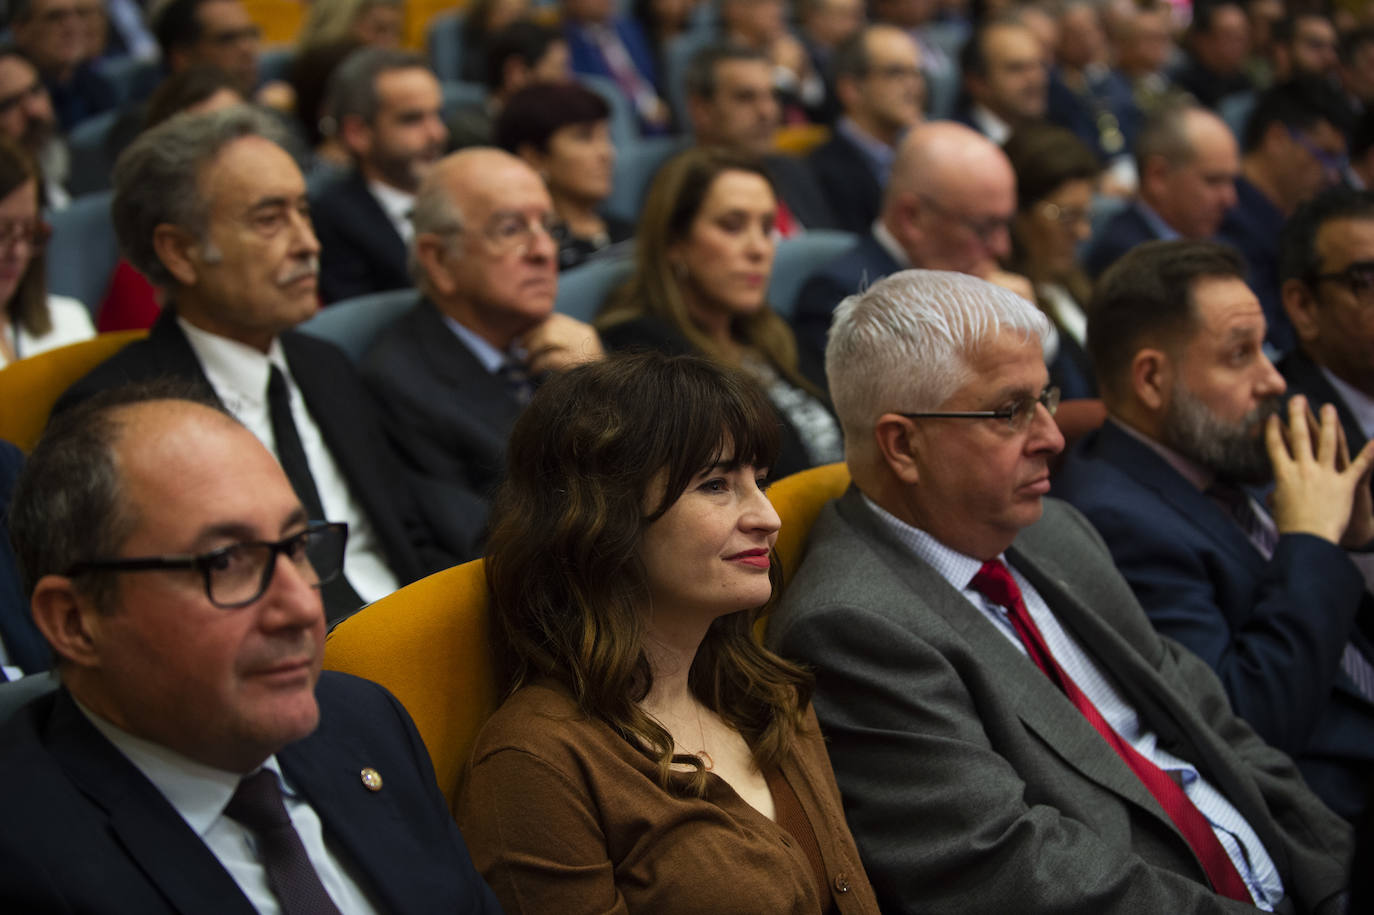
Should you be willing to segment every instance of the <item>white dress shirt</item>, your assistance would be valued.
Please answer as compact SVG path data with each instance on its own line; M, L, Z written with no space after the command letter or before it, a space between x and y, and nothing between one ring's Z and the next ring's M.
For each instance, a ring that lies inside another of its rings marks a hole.
M57 295L48 295L47 303L51 324L49 331L36 337L15 322L5 322L0 327L0 331L20 359L63 346L90 339L96 336L96 331L87 308L78 299ZM0 352L0 368L8 362Z
M1367 439L1374 438L1374 399L1354 387L1337 376L1325 367L1320 367L1321 372L1344 402ZM1320 405L1313 404L1314 410ZM1356 450L1352 447L1352 453Z
M406 192L378 181L368 181L368 188L408 248L413 238L412 213L415 203L415 195Z
M261 915L279 915L281 908L267 881L267 875L255 852L256 839L248 828L223 814L243 775L215 768L188 758L165 747L129 734L76 702L82 713L159 791L221 863ZM326 891L342 913L364 915L378 912L338 858L330 852L323 835L323 826L317 814L285 777L275 756L270 756L259 768L271 770L277 777L288 814Z
M327 519L346 521L350 527L343 567L348 581L363 600L370 603L396 590L400 584L386 563L374 528L350 489L294 381L279 340L274 340L267 355L245 344L201 330L179 317L178 321L216 394L232 415L245 425L273 454L277 454L267 398L267 389L271 365L276 365L284 375L290 393L293 418Z
M1175 779L1210 825L1247 886L1256 906L1269 912L1283 896L1283 882L1260 839L1236 808L1191 765L1159 747L1156 734L1144 727L1138 715L1099 666L1061 625L1033 585L1011 563L1007 563L1030 615L1043 637L1054 659L1093 704L1116 733L1144 757ZM982 613L1024 655L1029 656L1004 607L993 604L969 585L984 563L947 547L928 534L891 515L864 496L866 503L903 546L927 563Z

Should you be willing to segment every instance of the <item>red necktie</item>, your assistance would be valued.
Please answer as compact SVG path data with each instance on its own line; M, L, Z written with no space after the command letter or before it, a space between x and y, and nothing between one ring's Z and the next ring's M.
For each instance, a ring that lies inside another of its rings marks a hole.
M1207 875L1215 893L1253 905L1253 899L1240 875L1209 824L1180 787L1170 776L1139 753L1108 724L1090 700L1056 662L1026 607L1019 588L1006 566L999 560L986 561L969 585L992 602L1007 609L1009 618L1033 661L1066 695L1126 763L1155 798L1188 842Z
M782 200L778 198L776 207L774 228L781 238L790 238L798 234L798 226L795 217L791 214L790 210Z

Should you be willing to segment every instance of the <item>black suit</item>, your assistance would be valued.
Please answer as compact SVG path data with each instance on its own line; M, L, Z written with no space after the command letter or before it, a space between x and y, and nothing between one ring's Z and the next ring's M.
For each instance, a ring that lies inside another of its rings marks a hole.
M382 408L388 433L406 465L422 504L443 540L468 559L481 554L489 500L504 473L507 440L522 408L503 379L492 375L444 321L434 304L425 299L380 334L362 360L361 374Z
M255 911L229 873L153 784L85 718L64 689L37 699L14 715L0 734L0 771L6 827L0 834L0 896L9 912L124 912L151 915L178 912L199 915L251 915ZM498 904L476 872L436 784L428 754L402 706L376 683L325 671L315 691L322 711L318 730L276 754L284 774L318 814L333 851L380 912L499 912ZM365 789L358 774L365 766L378 770L384 783L378 791Z
M764 157L763 164L779 199L805 229L836 228L837 224L822 190L818 188L813 175L802 160L783 154Z
M816 182L828 201L836 228L863 235L869 232L881 208L882 188L863 152L837 130L831 139L814 150L807 160Z
M1307 397L1315 412L1321 404L1330 403L1334 405L1346 436L1351 456L1355 455L1365 444L1367 437L1347 404L1316 363L1299 348L1291 351L1278 362L1277 367L1288 383L1287 395L1301 394Z
M1103 228L1092 241L1085 260L1085 267L1089 275L1095 279L1123 255L1138 244L1160 238L1136 203L1132 203L1111 217Z
M22 588L16 561L12 550L8 533L8 509L15 481L23 465L23 454L16 446L0 440L0 635L11 664L30 674L50 668L52 655L46 642L33 623L27 600Z
M407 270L407 253L405 243L358 171L353 169L327 184L311 197L314 230L321 245L319 287L322 300L327 303L367 294L410 287L412 282Z
M453 557L435 547L411 493L404 488L395 454L387 446L370 399L349 359L331 343L290 331L280 337L288 365L308 409L353 495L371 522L387 564L402 586L453 562ZM164 377L179 378L211 386L171 307L165 308L146 339L130 344L77 382L57 401L55 414L97 393L129 382ZM328 607L331 619L352 608Z
M866 228L857 245L851 250L828 262L804 284L798 297L792 321L799 347L823 363L826 338L834 308L846 297L860 291L902 268Z

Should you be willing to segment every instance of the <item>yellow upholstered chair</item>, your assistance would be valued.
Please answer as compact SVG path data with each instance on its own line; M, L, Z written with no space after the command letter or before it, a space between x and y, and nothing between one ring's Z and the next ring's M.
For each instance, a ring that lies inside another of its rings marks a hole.
M476 560L429 576L401 589L338 624L326 642L325 667L373 680L389 689L409 712L430 754L441 789L452 808L465 764L479 729L498 704L498 690L489 641L488 605L483 561ZM776 546L785 572L790 572L799 561L807 533L824 502L843 493L850 479L845 464L833 464L784 478L768 491L784 523Z
M26 452L30 452L41 434L53 406L68 387L129 343L146 336L145 330L132 330L98 335L92 339L61 347L16 361L0 370L0 439L8 440Z
M488 639L489 628L488 603L483 560L474 560L419 580L374 603L337 625L326 640L325 667L373 680L389 689L410 713L433 761L439 786L452 807L456 797L463 768L481 726L495 709L498 699L496 677Z
M781 126L775 133L773 139L774 149L779 153L796 157L804 157L817 147L829 140L831 136L831 130L823 125L803 124Z

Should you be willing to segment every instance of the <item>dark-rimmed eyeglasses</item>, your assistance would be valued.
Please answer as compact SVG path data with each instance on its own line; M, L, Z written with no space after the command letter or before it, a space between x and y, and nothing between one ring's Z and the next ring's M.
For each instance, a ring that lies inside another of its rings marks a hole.
M993 216L982 220L974 220L942 204L929 195L917 191L916 196L929 208L935 211L941 219L961 225L974 235L985 246L991 247L999 234L1009 232L1011 219Z
M1049 386L1037 396L1023 398L998 410L980 411L933 411L896 414L909 419L945 418L958 419L990 419L1002 421L1009 430L1017 432L1023 431L1029 427L1035 415L1037 406L1043 406L1052 418L1055 414L1060 401L1061 393L1059 387Z
M1321 282L1333 282L1345 287L1365 306L1374 306L1374 261L1359 261L1350 264L1342 270L1324 273L1317 273L1307 276L1310 284Z
M91 572L122 572L194 570L201 574L207 597L214 606L226 609L243 607L259 599L269 586L277 566L276 556L285 556L310 585L317 588L341 572L349 525L343 522L311 521L303 531L276 542L250 541L236 543L197 555L92 559L74 564L64 573L70 578Z

